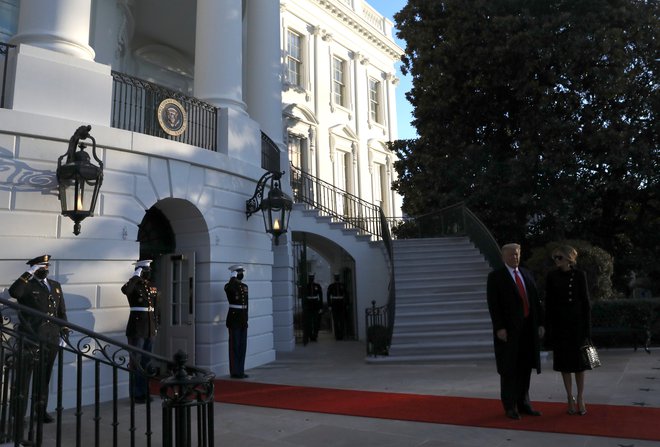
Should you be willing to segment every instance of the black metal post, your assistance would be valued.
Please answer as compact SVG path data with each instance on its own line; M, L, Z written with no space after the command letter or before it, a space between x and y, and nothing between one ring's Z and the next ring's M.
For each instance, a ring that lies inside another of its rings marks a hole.
M192 427L197 427L197 432L198 447L213 447L213 435L214 375L210 374L189 373L186 367L187 355L179 350L174 357L174 374L161 382L160 394L163 401L162 425L163 429L163 447L183 447L192 446ZM197 420L194 425L192 420L192 409L196 409Z

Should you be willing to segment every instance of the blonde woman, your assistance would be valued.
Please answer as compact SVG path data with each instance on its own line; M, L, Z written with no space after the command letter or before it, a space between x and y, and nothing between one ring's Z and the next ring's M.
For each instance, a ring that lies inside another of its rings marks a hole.
M548 273L546 281L546 320L547 340L553 350L553 369L561 373L567 396L568 406L567 414L574 414L583 415L587 412L584 400L584 391L585 371L591 368L587 361L583 358L581 348L591 339L590 302L586 274L575 267L578 254L574 247L566 245L557 247L551 255L556 268ZM577 396L573 396L573 375L577 390Z

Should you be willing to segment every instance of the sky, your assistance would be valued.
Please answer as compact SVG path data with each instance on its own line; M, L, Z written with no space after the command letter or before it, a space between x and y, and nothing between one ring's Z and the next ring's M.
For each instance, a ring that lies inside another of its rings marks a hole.
M397 70L396 74L400 81L396 89L396 99L398 131L398 138L403 139L416 138L416 131L414 127L409 124L412 119L412 107L405 97L405 93L410 90L412 86L412 82L410 76L403 76L399 68L401 64L400 62L396 64ZM393 15L401 10L406 4L408 0L367 0L367 3L384 16L388 18L394 23ZM399 39L394 35L395 40L401 48L405 49L405 43Z

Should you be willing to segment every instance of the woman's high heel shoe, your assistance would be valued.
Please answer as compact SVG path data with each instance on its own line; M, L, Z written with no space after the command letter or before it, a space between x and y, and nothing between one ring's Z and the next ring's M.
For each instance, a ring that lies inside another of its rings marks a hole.
M568 400L568 407L567 414L572 415L576 414L576 402L575 398L571 396Z
M581 416L585 415L587 413L586 406L583 400L580 400L578 403L578 414Z

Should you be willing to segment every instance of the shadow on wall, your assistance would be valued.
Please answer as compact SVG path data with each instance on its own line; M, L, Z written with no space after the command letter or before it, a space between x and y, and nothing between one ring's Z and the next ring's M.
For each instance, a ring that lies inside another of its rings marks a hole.
M0 149L0 190L11 191L40 191L45 195L52 195L57 196L58 184L55 171L50 170L36 169L31 167L26 163L12 158L11 152L5 149Z

